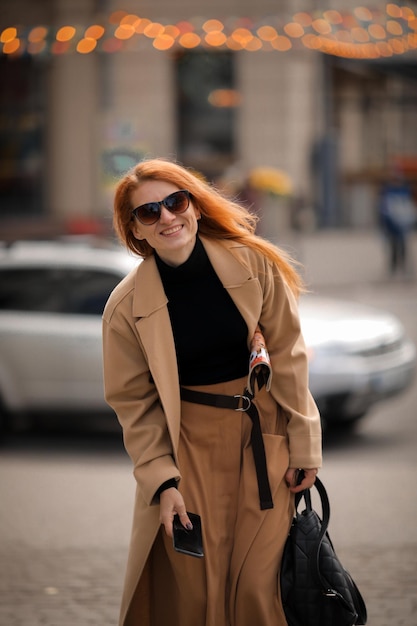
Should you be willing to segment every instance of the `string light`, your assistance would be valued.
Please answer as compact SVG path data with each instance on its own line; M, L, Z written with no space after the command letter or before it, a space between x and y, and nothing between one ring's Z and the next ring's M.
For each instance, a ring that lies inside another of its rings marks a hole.
M221 21L213 19L212 19L205 21L202 27L205 32L208 33L213 31L217 32L225 30L224 29L224 25Z
M60 28L56 34L56 40L60 42L65 42L69 41L74 37L76 33L76 29L74 27L70 26L65 26L61 28Z
M187 32L189 33L185 33L180 37L179 41L180 45L187 49L190 49L198 47L201 41L201 38L196 34L192 32Z
M292 38L298 38L303 36L304 34L304 29L302 25L296 22L290 22L284 26L284 30L287 35Z
M277 30L273 27L271 26L266 25L262 26L257 29L257 33L260 39L264 41L271 41L275 40L278 36Z
M163 33L154 38L153 45L156 49L163 51L161 50L167 50L171 48L174 44L175 43L175 39L171 36L167 34Z
M11 28L7 28L1 33L0 37L0 41L3 43L7 43L14 40L17 36L17 29L14 27L9 27Z
M87 54L91 52L96 48L97 44L97 40L90 37L85 37L79 41L76 47L77 52L81 54Z
M97 40L101 38L102 38L105 33L105 28L99 25L93 25L89 27L88 27L85 32L85 37L90 38Z
M343 12L332 10L298 12L285 20L276 16L263 17L258 20L249 17L229 18L226 22L215 18L195 18L180 21L175 24L164 24L124 11L114 11L108 16L106 25L93 24L83 28L67 25L55 29L40 25L29 28L11 26L0 32L0 53L11 55L49 53L59 55L76 51L82 55L97 51L112 53L125 49L134 50L138 38L150 39L155 50L166 51L175 48L193 49L198 47L237 50L286 52L295 46L339 56L357 58L376 58L402 54L417 47L417 18L412 8L391 2L386 4L384 10L358 6Z
M11 55L19 51L20 45L20 41L18 38L14 38L14 39L6 41L4 44L3 49L3 53L9 55Z
M301 12L294 15L294 21L304 27L307 27L311 26L313 19L311 15L307 13L303 12Z
M204 39L206 43L210 46L215 47L219 47L225 44L227 38L225 34L221 31L217 30L217 31L212 30L214 31L210 31L205 35Z
M125 40L129 39L135 35L135 28L130 24L120 24L116 29L114 33L114 36L118 39Z
M48 30L46 27L41 26L39 27L33 28L30 32L28 36L28 41L32 43L36 43L43 42L47 36Z

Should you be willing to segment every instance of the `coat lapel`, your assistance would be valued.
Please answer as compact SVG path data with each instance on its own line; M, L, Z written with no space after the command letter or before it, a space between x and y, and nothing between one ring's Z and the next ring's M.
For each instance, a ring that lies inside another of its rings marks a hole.
M258 280L251 272L235 255L239 249L242 249L243 245L233 242L224 242L223 246L212 240L202 237L201 239L211 262L224 287L225 287L245 321L248 327L248 347L249 347L261 314L263 297L260 284Z
M175 347L167 304L167 300L159 274L154 257L150 257L139 266L136 277L135 294L133 304L133 315L138 318L136 327L146 355L151 375L157 389L166 418L175 453L175 456L178 448L180 422L180 398L178 372Z

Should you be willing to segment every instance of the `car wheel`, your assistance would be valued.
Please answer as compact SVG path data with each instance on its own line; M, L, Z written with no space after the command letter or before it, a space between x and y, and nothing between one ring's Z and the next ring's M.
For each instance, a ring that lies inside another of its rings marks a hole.
M5 408L0 398L0 442L9 431L10 433L11 427L11 423L10 416L8 412Z
M353 415L349 415L349 417L343 417L341 420L339 416L335 415L325 418L326 428L328 430L338 431L342 431L346 432L354 429L359 421L363 418L366 412L362 412Z

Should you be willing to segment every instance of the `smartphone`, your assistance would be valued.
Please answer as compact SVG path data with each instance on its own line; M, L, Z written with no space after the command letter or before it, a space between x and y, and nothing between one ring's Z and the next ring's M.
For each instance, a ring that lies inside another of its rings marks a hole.
M303 480L305 476L305 473L303 469L297 469L294 474L294 482L296 486L300 485Z
M175 550L181 553L200 558L204 556L202 536L201 525L201 519L199 515L193 513L187 512L193 527L192 531L187 529L182 525L178 515L174 515L173 526L173 545Z

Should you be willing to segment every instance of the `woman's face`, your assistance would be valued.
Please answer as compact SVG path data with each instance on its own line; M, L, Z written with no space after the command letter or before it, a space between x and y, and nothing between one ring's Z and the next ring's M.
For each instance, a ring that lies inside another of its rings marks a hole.
M184 213L178 214L172 213L162 204L160 217L153 225L144 225L134 216L131 228L134 237L140 240L146 240L151 247L155 249L160 258L167 264L175 267L185 262L189 257L194 247L200 214L194 206L191 197L188 209ZM160 180L149 180L142 183L131 195L131 202L134 209L146 203L160 201L180 189L171 183Z

